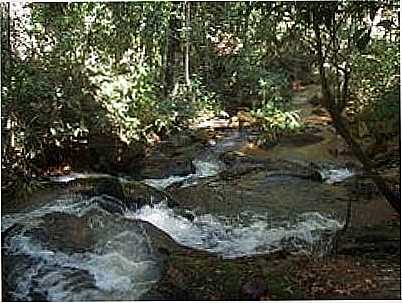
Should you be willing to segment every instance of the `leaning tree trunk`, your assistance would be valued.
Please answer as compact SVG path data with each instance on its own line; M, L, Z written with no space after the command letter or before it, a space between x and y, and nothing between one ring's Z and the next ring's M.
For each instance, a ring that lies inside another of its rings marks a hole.
M372 164L370 160L369 160L359 144L354 140L349 131L347 126L343 120L344 120L338 112L330 110L330 114L337 132L341 135L352 150L353 153L363 165L363 167L366 172L374 182L381 193L398 214L400 214L400 198L399 194L395 194L387 185L383 177L374 169Z
M347 123L341 114L346 102L348 80L349 76L347 70L343 89L342 100L337 100L330 90L324 68L324 58L322 50L322 43L320 33L319 25L317 22L313 22L314 30L317 41L317 49L321 86L324 99L324 105L330 113L335 129L343 138L349 146L353 153L362 164L365 171L374 182L376 185L380 193L385 197L388 202L399 215L401 210L400 199L400 195L393 192L386 183L384 179L374 167L373 163L366 155L361 146L352 136L349 130Z

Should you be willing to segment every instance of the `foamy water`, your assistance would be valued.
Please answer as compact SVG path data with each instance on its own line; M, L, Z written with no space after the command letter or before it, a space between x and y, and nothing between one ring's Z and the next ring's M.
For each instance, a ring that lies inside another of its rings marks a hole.
M31 261L13 261L14 268L11 273L9 282L14 291L13 298L22 301L32 300L32 290L45 294L46 299L53 301L138 300L160 277L160 266L153 253L152 245L145 231L136 220L142 220L150 223L167 233L179 244L215 253L225 258L232 258L273 252L279 249L285 249L298 252L309 252L313 249L320 248L323 234L332 234L342 227L342 223L330 216L317 212L306 212L291 218L271 218L268 207L266 214L247 212L240 213L238 218L219 216L212 214L194 215L194 221L181 216L163 202L151 207L147 205L135 211L128 210L124 213L125 219L119 215L106 213L96 201L103 197L95 197L88 199L66 197L52 201L45 205L29 211L2 216L1 232L17 223L24 227L13 234L6 235L5 253L9 255L26 256ZM60 249L51 249L39 239L33 238L29 231L41 224L44 216L56 212L61 212L78 217L89 216L94 223L90 225L95 235L95 247L87 251L67 253ZM197 171L186 176L172 176L161 179L147 179L143 182L162 191L174 183L182 183L181 186L193 186L199 179L218 175L226 166L217 158L221 153L235 148L244 143L244 139L238 132L213 144L209 152L192 161ZM321 171L324 181L329 184L340 182L353 175L352 171L345 168L339 169L325 169ZM106 174L72 173L66 176L50 177L53 182L66 182L83 178L112 177ZM132 224L124 225L123 220L132 219ZM120 182L128 182L123 178L119 178Z
M327 184L332 184L336 183L341 182L353 176L354 172L351 170L347 168L340 168L338 169L325 169L320 171L321 174L323 178Z
M60 176L55 176L49 177L50 180L54 182L66 183L72 181L72 180L90 178L97 178L110 177L112 176L108 174L88 173L77 173L73 172L68 174Z
M194 174L190 174L185 176L170 176L166 178L154 179L147 179L143 180L144 183L155 188L159 190L164 190L169 186L175 183L183 182L183 186L187 186L197 184L198 179L217 175L223 168L223 163L217 160L213 161L209 160L208 161L198 160L193 160L193 164L197 170Z
M116 217L99 208L93 199L79 201L75 199L56 200L43 207L28 213L3 216L2 225L2 231L16 223L22 226L17 230L6 233L4 251L7 256L24 256L13 260L13 268L9 275L8 283L13 290L13 299L21 301L29 301L33 299L32 292L43 294L47 300L54 301L122 300L136 300L159 280L160 266L153 253L152 247L146 234L142 227L134 222L130 225L125 225ZM40 236L33 236L32 231L43 223L43 215L58 212L70 214L77 217L88 216L83 222L87 222L95 243L84 252L74 250L70 253L65 252L62 247L49 247L47 243L42 241Z
M160 279L160 265L154 255L151 243L148 236L136 219L146 221L169 234L174 240L183 245L216 253L225 258L230 258L267 253L284 248L292 251L307 252L320 243L322 232L333 232L342 227L341 223L334 219L315 212L304 213L294 218L276 221L267 214L258 214L251 212L240 213L238 218L217 217L211 214L195 216L193 222L176 213L162 202L154 206L145 206L135 211L127 211L124 216L130 221L125 221L121 216L109 214L95 202L103 197L95 197L88 199L70 198L55 200L37 209L24 213L19 213L3 216L2 231L18 223L22 228L6 233L4 251L6 255L24 257L15 259L7 281L13 290L12 298L21 301L33 300L33 292L43 294L47 301L137 300ZM89 247L86 251L73 251L69 253L60 248L50 246L32 232L39 226L44 229L43 216L57 212L61 212L77 217L84 217L94 235L95 243L93 248Z
M304 213L290 221L274 222L271 218L251 213L245 214L248 218L242 222L241 220L235 222L229 218L208 215L196 216L192 222L185 218L177 215L163 203L153 206L145 206L137 211L127 213L127 217L139 219L149 222L170 235L179 243L186 246L205 250L216 253L224 257L231 258L262 253L268 253L284 247L300 250L307 250L319 242L321 231L333 232L342 227L341 223L334 219L324 216L317 212Z

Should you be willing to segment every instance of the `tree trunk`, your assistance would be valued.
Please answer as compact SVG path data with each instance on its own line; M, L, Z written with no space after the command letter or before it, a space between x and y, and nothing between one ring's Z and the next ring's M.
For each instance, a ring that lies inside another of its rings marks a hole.
M338 112L334 112L330 111L331 116L334 122L334 125L337 131L344 139L351 148L353 153L363 165L363 167L366 172L374 182L378 189L398 214L400 214L400 198L399 194L396 195L387 185L384 179L373 167L372 163L367 157L359 144L354 140L349 131L347 126Z
M186 84L189 88L191 86L190 73L190 36L191 32L190 25L190 11L191 7L190 6L190 2L186 2L185 4L186 18L186 36L185 65L185 76Z
M174 69L176 62L176 54L179 47L179 43L178 36L179 38L178 27L178 20L176 16L177 4L172 2L172 6L171 16L169 22L169 26L167 36L167 41L166 45L167 49L166 51L165 72L164 78L165 82L165 95L168 95L170 91L174 85Z
M386 183L384 179L374 168L372 163L364 152L361 146L354 140L344 119L342 116L342 112L337 106L337 101L330 91L324 68L324 59L322 49L322 43L320 33L319 24L314 19L313 24L317 41L316 48L318 56L318 60L321 84L325 106L330 114L337 132L339 133L350 147L353 153L362 164L365 171L374 182L380 192L397 213L400 214L400 195L393 192Z

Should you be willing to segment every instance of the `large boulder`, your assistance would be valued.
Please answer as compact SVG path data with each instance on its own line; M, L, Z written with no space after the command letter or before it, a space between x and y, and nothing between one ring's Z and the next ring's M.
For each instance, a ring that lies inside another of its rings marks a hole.
M296 172L291 170L271 172L256 167L252 170L250 166L245 172L241 171L239 175L233 174L208 178L199 181L196 185L178 188L172 187L168 189L173 200L178 204L178 208L192 209L196 214L213 214L219 216L231 217L236 218L239 213L253 213L264 214L268 212L272 217L286 217L296 213L310 212L337 213L342 217L345 212L345 205L349 198L348 191L342 187L335 187L321 182L312 182L311 177L307 172Z
M119 179L112 177L106 177L102 178L90 178L74 180L69 183L69 192L76 194L88 199L92 198L92 201L110 213L117 214L122 214L128 209L135 210L145 205L152 205L165 200L170 207L175 205L174 201L170 198L168 194L162 192L140 181L126 181L120 182Z
M93 230L90 226L90 218L86 216L80 217L74 215L63 213L53 213L45 215L42 219L43 221L39 226L28 231L26 235L38 240L38 242L46 243L47 248L51 250L59 250L66 253L91 251L96 243Z

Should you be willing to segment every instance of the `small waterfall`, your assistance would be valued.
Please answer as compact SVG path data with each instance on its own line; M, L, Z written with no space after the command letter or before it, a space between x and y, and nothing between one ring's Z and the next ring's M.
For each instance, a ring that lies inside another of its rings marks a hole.
M174 210L168 208L165 203L152 206L145 206L136 212L129 212L126 216L130 218L140 219L149 222L170 235L179 243L186 246L217 253L227 258L232 258L263 253L268 253L283 248L298 250L307 250L319 242L321 232L333 232L342 227L341 223L334 219L322 215L317 212L310 212L301 214L291 221L283 221L273 222L269 217L248 212L240 215L244 220L234 220L227 218L214 216L210 214L195 217L192 221L175 214Z
M164 190L169 186L173 184L183 182L182 186L188 186L196 184L198 179L217 175L223 168L223 163L217 160L193 160L193 164L197 170L194 174L190 174L185 176L170 176L166 178L154 179L145 179L143 182L148 185L153 187L159 190Z
M126 208L122 202L106 195L93 197L88 199L77 195L73 197L64 197L50 202L38 208L18 213L2 215L3 251L9 268L5 274L11 293L11 299L20 301L47 300L53 301L138 300L160 279L161 269L160 262L154 254L151 242L140 220L148 222L168 234L177 242L185 246L208 251L229 259L246 256L270 253L282 249L294 252L310 252L317 249L324 251L329 242L322 235L332 235L344 225L333 217L317 211L307 211L284 218L275 217L271 214L268 206L265 214L248 211L241 211L236 218L209 214L197 215L188 210L180 210L191 213L190 219L183 216L176 210L169 208L165 202L150 206L146 205L134 211ZM196 172L185 176L172 176L162 179L144 179L144 183L162 191L172 184L179 183L183 187L196 185L199 179L216 176L225 169L225 164L219 160L219 155L228 150L236 148L243 144L246 139L237 132L216 142L206 151L193 160ZM354 174L351 170L344 168L339 169L331 166L320 171L324 181L329 184L340 182ZM55 182L68 182L74 179L112 177L106 174L71 173L70 175L49 178ZM130 182L121 177L119 182Z

